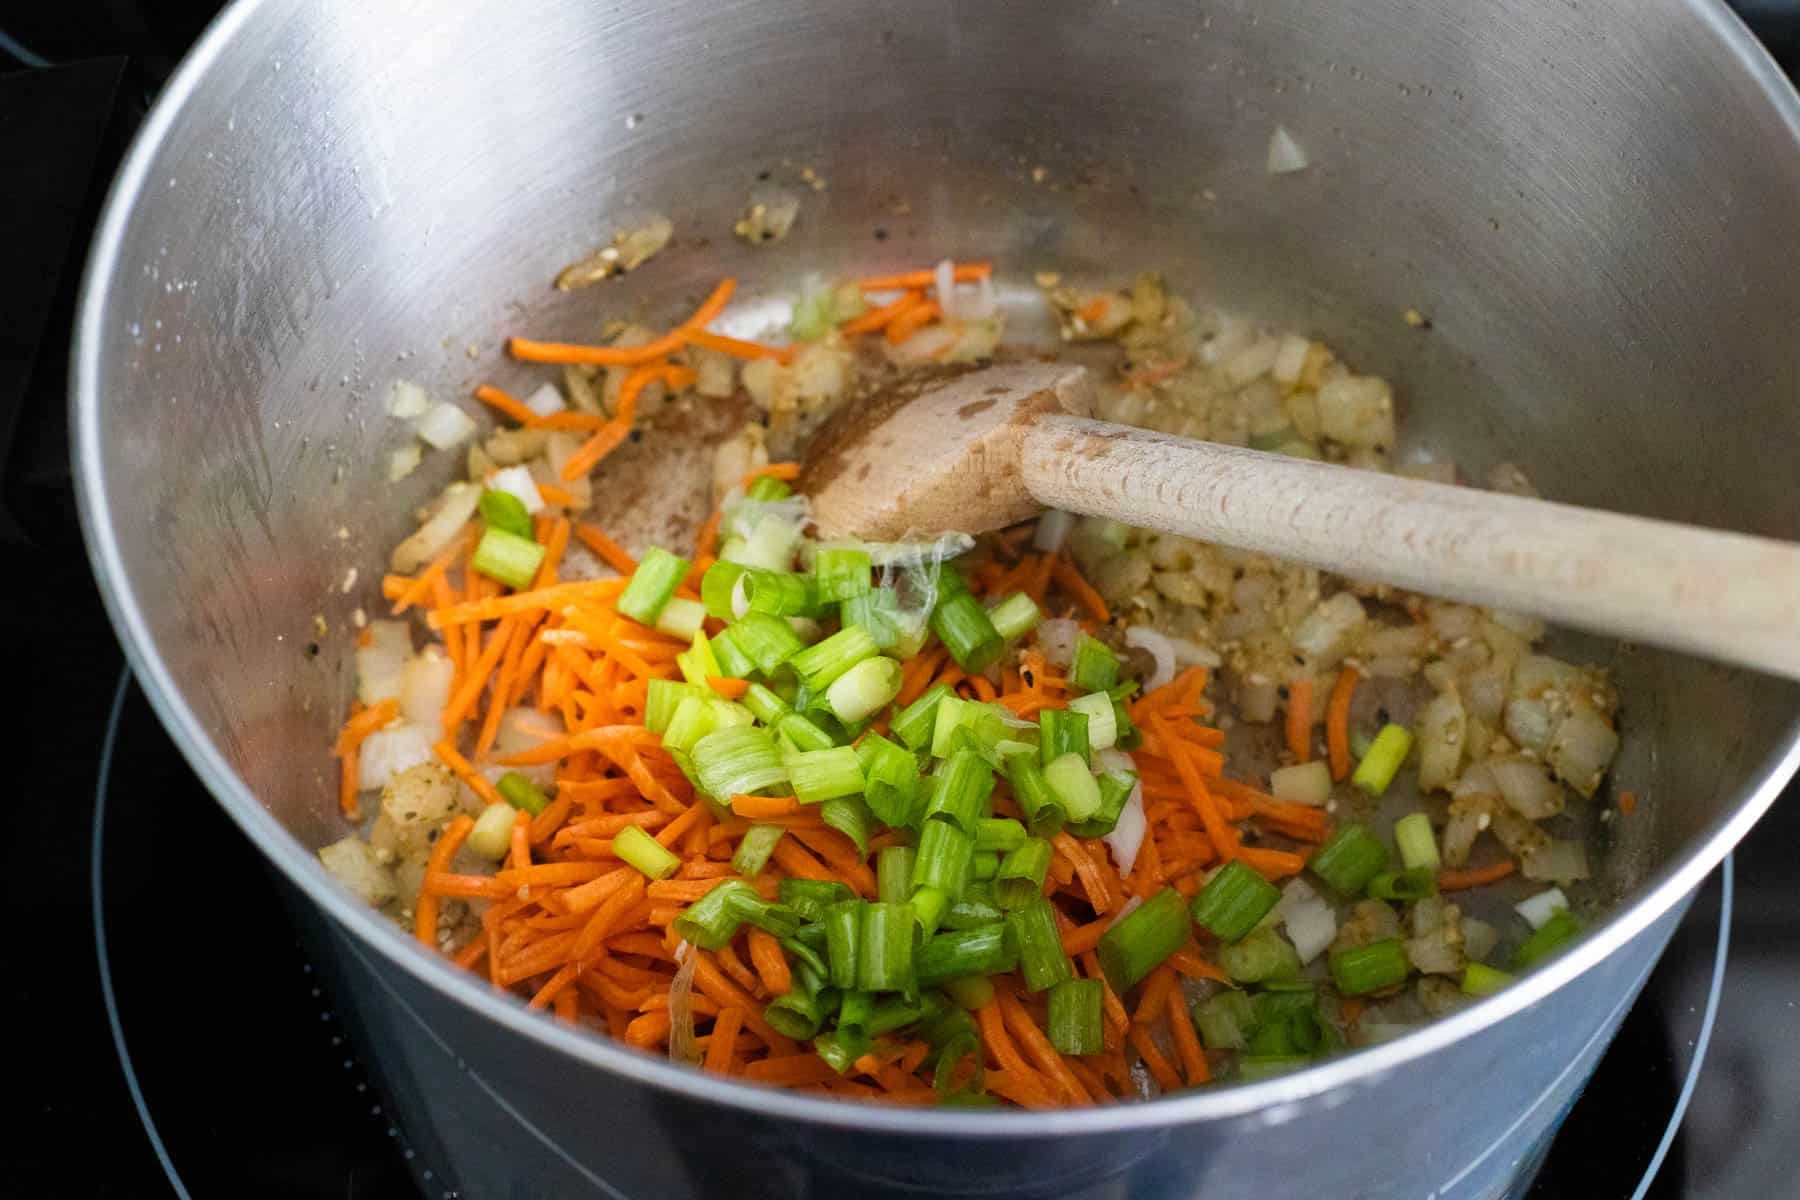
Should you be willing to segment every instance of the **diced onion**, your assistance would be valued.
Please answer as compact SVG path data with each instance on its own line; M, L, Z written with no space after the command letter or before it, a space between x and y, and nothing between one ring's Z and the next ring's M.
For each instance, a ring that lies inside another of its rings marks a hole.
M1146 692L1162 687L1173 679L1176 666L1176 648L1168 637L1150 627L1142 625L1134 625L1127 628L1124 635L1126 644L1146 651L1152 655L1155 665L1151 675L1143 684Z
M319 849L318 854L321 862L331 875L370 905L379 906L391 901L397 893L397 886L392 871L378 860L370 844L358 836L352 835Z
M460 483L449 486L433 515L412 535L395 548L390 559L390 566L395 573L410 574L426 565L452 542L477 509L482 488L477 485Z
M1128 899L1110 919L1108 927L1110 928L1126 918L1142 904L1143 900L1141 896L1134 895Z
M699 956L688 942L684 940L677 945L675 956L680 964L670 987L668 1005L671 1026L668 1045L670 1059L677 1062L696 1063L700 1058L695 1041L694 1022L691 997Z
M1292 639L1295 650L1315 666L1330 666L1342 657L1347 650L1353 636L1366 619L1366 614L1359 600L1348 591L1341 591L1321 603L1298 624Z
M1038 646L1049 664L1060 667L1067 666L1072 660L1074 648L1082 633L1081 626L1075 621L1064 617L1043 621L1037 628Z
M439 402L416 421L415 428L419 437L434 448L441 450L452 448L466 440L476 432L477 424L460 407L449 402Z
M1272 174L1284 174L1302 170L1309 165L1309 159L1299 144L1283 126L1277 125L1273 131L1269 143L1265 170Z
M427 728L437 727L449 702L455 669L454 663L435 645L429 645L405 664L400 693L401 715L407 723Z
M1147 820L1144 807L1142 783L1135 784L1121 811L1115 827L1103 837L1113 857L1121 878L1129 878L1147 832Z
M1578 840L1556 839L1522 856L1521 872L1528 880L1570 883L1589 878L1590 872L1584 847Z
M422 457L422 447L414 441L396 449L390 453L387 470L387 478L390 483L399 482L411 474L420 464Z
M1568 899L1560 888L1552 887L1514 905L1515 910L1534 930L1542 927L1559 909L1566 910L1570 907Z
M1038 522L1033 536L1033 548L1039 552L1052 553L1060 551L1075 522L1075 515L1066 511L1053 509L1045 512Z
M521 466L512 466L496 472L487 483L490 488L512 495L520 500L529 514L535 514L543 510L545 502L528 468Z
M1462 920L1463 946L1465 955L1472 961L1484 961L1497 945L1498 939L1498 930L1488 922L1465 916Z
M387 411L391 417L407 420L413 420L425 414L430 407L430 398L424 388L413 382L405 380L395 380L390 387L387 400Z
M1496 758L1488 760L1488 766L1504 800L1515 812L1531 820L1540 820L1560 813L1565 806L1561 785L1554 781L1541 763L1521 758Z
M364 790L380 788L402 772L416 765L433 761L432 745L434 738L426 728L409 723L370 733L361 744L358 763L360 785Z
M358 700L367 705L401 696L405 669L412 650L409 631L405 621L376 621L369 626L370 634L367 644L358 647L354 652L358 681Z
M561 391L552 383L546 382L527 397L523 402L525 406L540 417L547 417L565 410L567 406Z
M1303 965L1309 963L1328 948L1337 935L1338 927L1335 914L1328 903L1304 880L1296 878L1285 885L1281 898L1276 907L1284 922L1288 938L1295 948Z

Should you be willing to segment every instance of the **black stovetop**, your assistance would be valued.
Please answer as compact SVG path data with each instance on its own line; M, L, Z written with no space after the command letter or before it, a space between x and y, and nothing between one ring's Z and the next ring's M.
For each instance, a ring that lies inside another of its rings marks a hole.
M0 615L27 723L6 841L6 898L18 919L6 983L8 1025L21 1035L10 1065L26 1126L10 1130L10 1194L42 1196L442 1196L442 1183L409 1147L337 1024L287 921L277 883L192 776L126 675L79 542L66 468L65 361L75 278L105 182L146 102L215 6L211 1L72 0L17 16L0 8L0 234L0 477L0 538L14 583ZM1800 832L1800 796L1782 800L1704 891L1553 1146L1532 1197L1741 1199L1791 1195L1800 1138L1800 902L1789 887L1791 848ZM1800 49L1800 4L1743 0L1776 51ZM40 56L59 65L11 73Z

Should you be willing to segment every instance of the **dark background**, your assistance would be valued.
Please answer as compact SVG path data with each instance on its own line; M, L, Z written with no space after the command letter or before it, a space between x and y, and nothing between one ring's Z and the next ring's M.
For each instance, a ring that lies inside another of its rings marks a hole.
M6 1193L29 1196L159 1197L174 1194L163 1158L192 1196L409 1196L425 1166L413 1158L319 994L264 865L193 779L134 688L121 688L122 663L80 545L67 472L66 359L74 286L105 184L147 102L217 6L203 1L72 0L26 8L16 0L0 14L0 296L0 552L10 586L0 610L0 637L25 725L8 804L5 880L10 929L5 970L12 1089L27 1119L9 1130ZM1800 927L1789 865L1800 826L1800 798L1785 798L1736 855L1736 911L1718 1021L1685 1123L1649 1196L1737 1198L1800 1195ZM1661 1136L1702 1035L1723 891L1716 879L1704 894L1555 1147L1534 1197L1630 1197ZM1741 0L1737 6L1791 71L1800 59L1800 2ZM94 885L97 810L100 814L106 977L100 971ZM95 804L110 720L117 734L102 807Z

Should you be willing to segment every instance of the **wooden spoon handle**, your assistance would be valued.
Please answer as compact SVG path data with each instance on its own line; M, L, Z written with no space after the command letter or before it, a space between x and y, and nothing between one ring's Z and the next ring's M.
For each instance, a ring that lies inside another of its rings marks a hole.
M1025 437L1021 465L1024 485L1035 499L1053 508L1095 515L1301 562L1346 575L1477 604L1532 613L1562 624L1652 643L1800 680L1800 545L1419 480L1175 437L1068 416L1042 416Z

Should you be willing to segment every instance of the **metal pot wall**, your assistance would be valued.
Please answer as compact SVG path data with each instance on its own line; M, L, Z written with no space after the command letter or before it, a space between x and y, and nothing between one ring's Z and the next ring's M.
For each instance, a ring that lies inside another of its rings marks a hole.
M591 336L596 296L553 293L547 280L632 212L665 210L680 240L648 269L609 286L608 308L675 310L723 272L739 276L746 333L801 276L984 255L1017 282L1044 268L1113 279L1151 266L1209 298L1316 333L1398 386L1409 436L1473 468L1513 458L1557 498L1796 539L1792 387L1800 359L1800 103L1733 18L1712 0L1173 3L579 3L572 0L357 5L248 0L227 10L168 88L117 181L91 257L75 345L72 425L89 547L128 654L177 742L229 812L288 879L342 983L338 993L410 1129L467 1195L803 1195L911 1188L915 1195L1499 1196L1515 1187L1605 1046L1691 891L1793 774L1800 695L1792 686L1659 653L1571 641L1565 649L1609 662L1628 701L1621 766L1650 802L1606 833L1600 885L1618 904L1578 947L1521 984L1406 1038L1276 1080L1105 1110L1048 1114L878 1111L751 1089L677 1068L543 1020L430 957L333 886L310 851L340 834L325 748L352 687L343 637L387 548L454 468L445 455L396 488L386 483L385 385L400 372L447 396L527 377L498 353L502 332ZM759 173L820 176L779 248L747 248L729 230ZM1312 166L1268 176L1263 153L1278 122L1306 146ZM1428 333L1400 320L1409 307L1432 317ZM315 656L315 615L333 631Z

